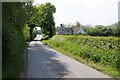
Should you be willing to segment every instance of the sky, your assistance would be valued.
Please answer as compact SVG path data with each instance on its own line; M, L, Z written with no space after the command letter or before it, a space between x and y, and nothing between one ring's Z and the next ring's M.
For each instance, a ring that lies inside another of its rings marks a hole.
M118 17L118 21L120 21L120 2L119 0L118 7L118 15L119 13Z
M73 24L77 21L78 21L83 25L109 25L113 24L118 21L118 3L120 0L34 0L34 4L42 4L46 2L51 2L56 8L56 13L54 14L54 18L56 25L57 26L61 26L59 25L63 23L67 25L71 23L72 24Z

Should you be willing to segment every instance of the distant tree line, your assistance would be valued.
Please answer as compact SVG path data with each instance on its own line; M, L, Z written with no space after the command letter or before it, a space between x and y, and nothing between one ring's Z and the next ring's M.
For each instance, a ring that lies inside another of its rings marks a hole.
M84 29L86 33L85 34L85 35L96 36L120 36L120 21L111 25L103 26L105 25L97 25L94 27L90 25L83 25L79 22L78 21L74 24L70 24L66 25L64 24L62 25L67 26L73 28L79 28L79 27L83 29L83 31Z

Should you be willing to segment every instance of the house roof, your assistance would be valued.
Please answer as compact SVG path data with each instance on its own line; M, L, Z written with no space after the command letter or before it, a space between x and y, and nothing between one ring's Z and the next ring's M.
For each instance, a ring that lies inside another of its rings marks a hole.
M76 28L72 31L74 31L74 33L85 33L85 31L81 28Z
M69 27L60 27L56 29L59 29L57 30L64 29L68 31L73 29Z

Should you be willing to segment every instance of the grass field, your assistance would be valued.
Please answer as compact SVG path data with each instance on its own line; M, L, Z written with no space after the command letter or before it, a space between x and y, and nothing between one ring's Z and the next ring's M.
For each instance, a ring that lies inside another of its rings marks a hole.
M99 71L103 72L115 78L118 78L120 76L119 73L119 69L120 65L119 63L120 61L119 57L120 55L119 51L120 45L119 46L120 42L120 39L117 37L100 37L86 36L82 36L78 35L80 36L70 35L55 35L54 37L48 40L43 40L43 43L57 50L62 53L71 57L87 65L88 65L93 68L98 70Z

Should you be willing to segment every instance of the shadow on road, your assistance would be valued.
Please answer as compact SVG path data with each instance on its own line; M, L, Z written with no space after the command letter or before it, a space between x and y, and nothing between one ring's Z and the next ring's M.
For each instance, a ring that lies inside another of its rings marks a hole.
M58 57L61 55L59 55L54 51L49 48L50 47L45 46L39 41L32 41L34 42L30 44L28 48L28 65L27 76L30 76L36 78L34 77L38 78L36 77L40 78L38 77L43 78L62 78L68 75L68 73L70 73L67 68L68 67L65 63L60 61Z

